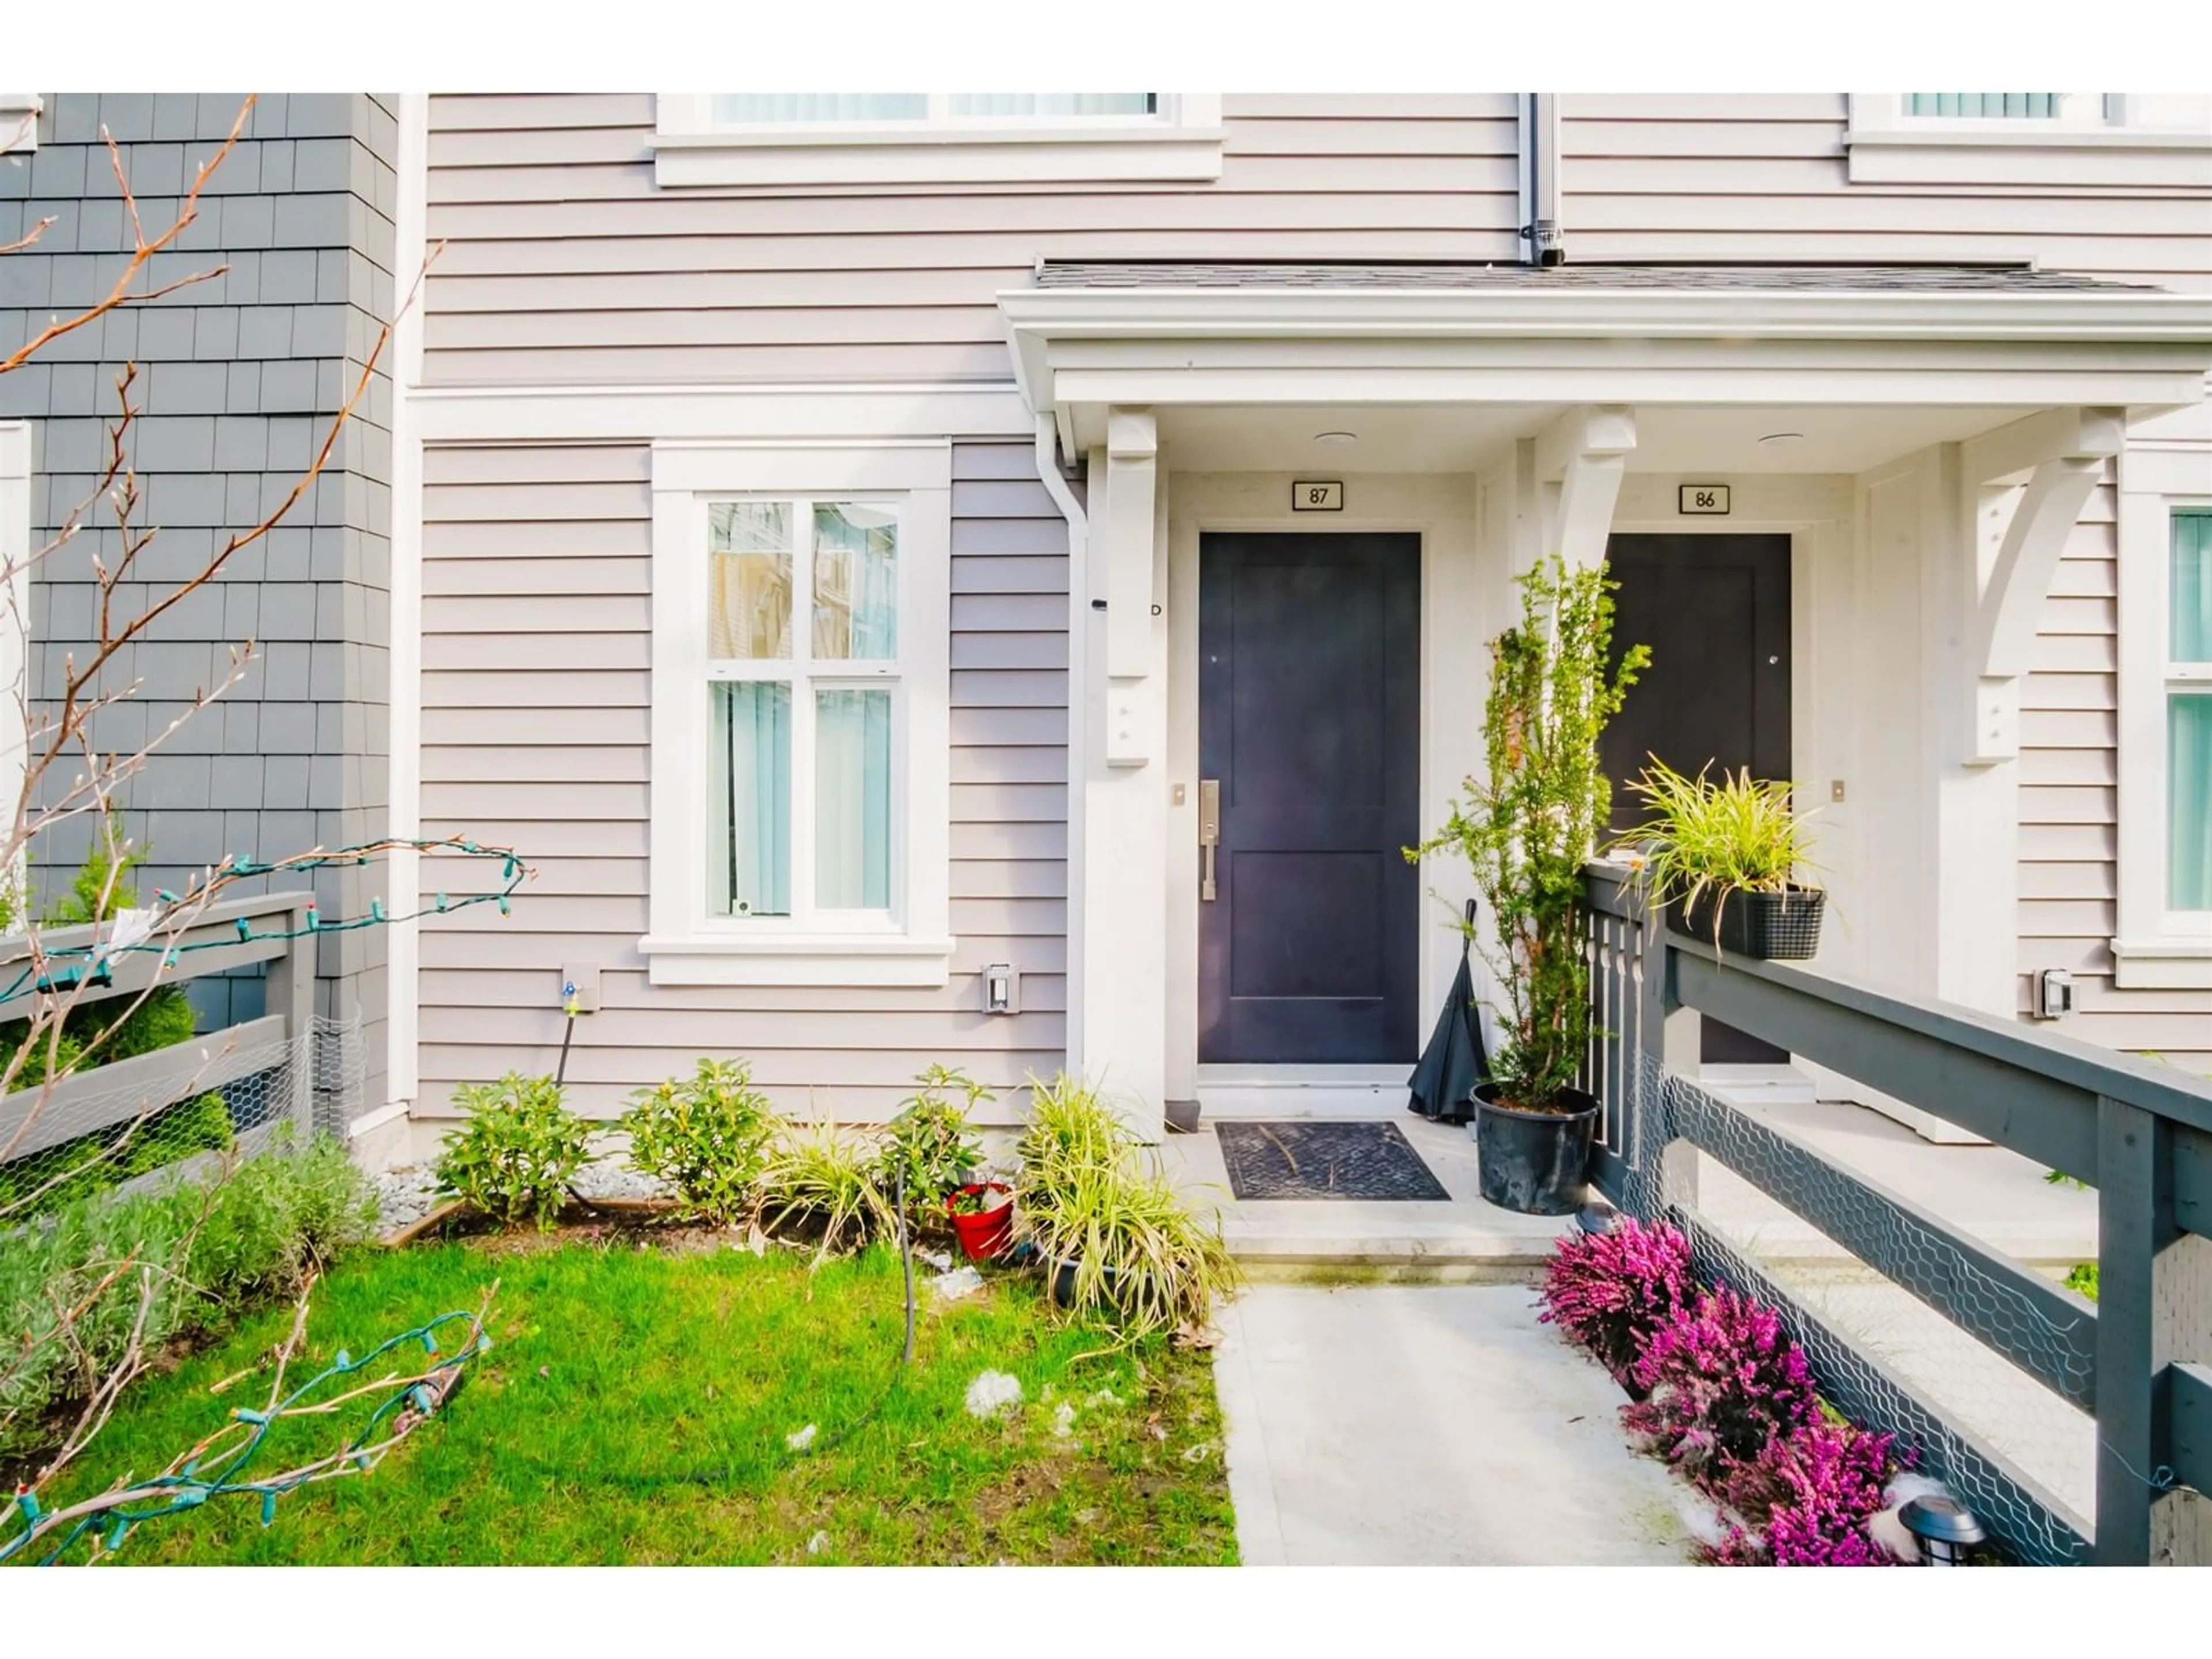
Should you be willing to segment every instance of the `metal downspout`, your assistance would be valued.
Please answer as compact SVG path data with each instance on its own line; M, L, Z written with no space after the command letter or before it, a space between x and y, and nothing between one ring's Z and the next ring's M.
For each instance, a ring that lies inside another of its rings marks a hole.
M1083 598L1089 591L1087 564L1088 515L1058 465L1056 424L1049 411L1035 416L1035 459L1040 479L1067 524L1069 587L1067 777L1067 855L1066 1068L1070 1076L1082 1076L1085 1054L1084 973L1085 849L1084 825L1089 739L1089 712L1085 674L1091 612Z

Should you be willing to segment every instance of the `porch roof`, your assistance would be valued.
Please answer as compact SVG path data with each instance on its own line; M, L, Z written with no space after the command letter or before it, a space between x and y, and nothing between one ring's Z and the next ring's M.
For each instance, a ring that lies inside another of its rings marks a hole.
M1826 264L1516 265L1438 263L1048 260L1030 286L1000 293L1022 388L1033 410L1053 416L1070 453L1102 442L1109 407L1441 404L1969 406L2002 410L2089 405L2149 414L2203 402L2212 367L2212 297L2063 273L1995 265Z

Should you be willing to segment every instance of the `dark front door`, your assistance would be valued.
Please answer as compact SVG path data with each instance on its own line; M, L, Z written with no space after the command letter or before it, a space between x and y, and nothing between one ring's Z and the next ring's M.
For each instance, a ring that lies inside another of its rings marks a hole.
M1417 1048L1418 873L1401 851L1419 838L1419 538L1414 534L1207 534L1200 550L1200 777L1218 785L1220 810L1213 897L1200 899L1199 1058L1205 1062L1412 1062Z
M1624 787L1654 757L1691 777L1711 763L1710 776L1748 767L1755 778L1786 779L1790 775L1790 539L1786 535L1622 534L1610 537L1607 558L1616 581L1615 655L1636 641L1650 645L1653 659L1602 736L1601 749L1613 789L1613 827L1626 831L1643 818L1642 802ZM1710 1018L1704 1023L1702 1058L1716 1063L1784 1063L1786 1052Z

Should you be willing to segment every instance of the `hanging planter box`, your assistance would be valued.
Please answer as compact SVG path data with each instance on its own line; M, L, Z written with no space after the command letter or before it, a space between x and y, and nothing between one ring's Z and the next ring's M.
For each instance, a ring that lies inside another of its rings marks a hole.
M1668 929L1682 936L1710 943L1716 942L1715 912L1718 912L1717 947L1723 955L1731 953L1762 960L1806 960L1816 954L1826 894L1822 888L1792 886L1777 893L1733 889L1717 896L1708 889L1688 903L1667 907Z

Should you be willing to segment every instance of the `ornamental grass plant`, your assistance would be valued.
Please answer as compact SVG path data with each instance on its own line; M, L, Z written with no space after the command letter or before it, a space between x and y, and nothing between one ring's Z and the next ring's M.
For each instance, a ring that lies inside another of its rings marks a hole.
M1804 884L1801 873L1810 871L1808 821L1813 813L1795 811L1791 783L1753 778L1748 769L1709 780L1710 765L1689 778L1652 757L1650 764L1626 787L1649 805L1646 822L1615 843L1616 850L1638 850L1654 897L1688 914L1710 896L1716 945L1720 933L1720 901L1731 892L1780 893Z
M1018 1149L1022 1165L1016 1186L1017 1237L1035 1249L1048 1273L1061 1279L1060 1296L1072 1315L1115 1326L1123 1346L1158 1333L1195 1330L1208 1322L1215 1299L1233 1289L1240 1276L1216 1223L1203 1220L1164 1174L1142 1164L1140 1145L1109 1103L1087 1084L1063 1076L1034 1086L1031 1114Z

